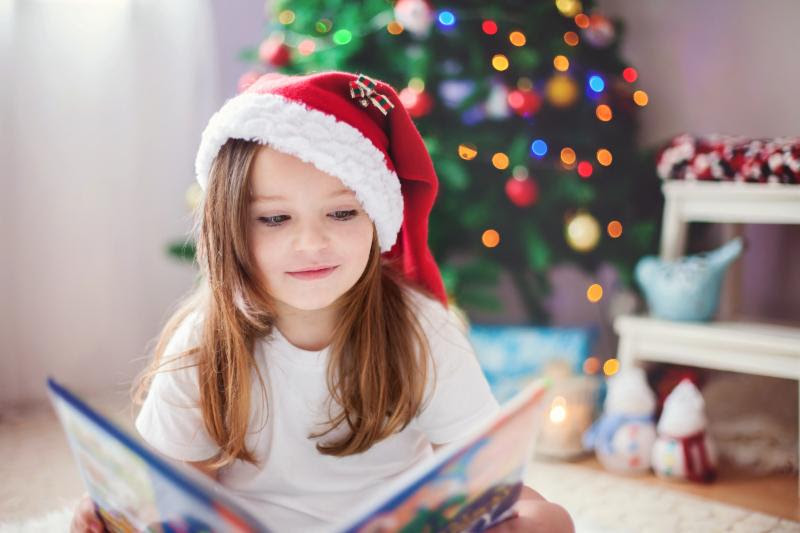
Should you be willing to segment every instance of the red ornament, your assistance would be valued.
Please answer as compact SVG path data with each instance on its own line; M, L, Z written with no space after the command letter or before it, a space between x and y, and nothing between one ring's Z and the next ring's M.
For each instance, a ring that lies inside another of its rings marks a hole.
M399 92L398 97L410 115L414 118L418 118L428 114L433 106L433 100L429 94L425 91L418 91L410 87L406 87Z
M512 177L506 182L505 191L511 202L520 207L527 207L535 203L538 198L538 185L532 178L526 178L520 179Z
M289 63L290 57L289 49L284 43L282 38L269 37L263 41L259 47L259 57L262 62L277 67L282 67Z
M529 116L537 112L541 105L541 98L538 93L531 89L522 90L516 89L508 93L507 102L510 108L517 114L524 117Z

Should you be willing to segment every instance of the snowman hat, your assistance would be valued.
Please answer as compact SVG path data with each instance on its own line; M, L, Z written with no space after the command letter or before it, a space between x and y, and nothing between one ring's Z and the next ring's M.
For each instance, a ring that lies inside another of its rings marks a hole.
M239 94L229 99L211 118L203 133L195 162L196 178L202 188L206 189L212 164L222 146L231 138L254 141L298 158L337 178L354 193L375 226L381 251L389 258L398 259L408 280L423 286L446 306L447 301L440 273L427 244L429 215L437 193L438 181L431 159L416 127L391 86L363 75L333 71L299 76L268 73L257 79Z

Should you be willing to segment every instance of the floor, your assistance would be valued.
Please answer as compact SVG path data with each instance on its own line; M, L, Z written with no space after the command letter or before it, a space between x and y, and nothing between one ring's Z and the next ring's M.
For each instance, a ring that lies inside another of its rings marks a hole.
M548 498L565 506L575 520L578 533L702 531L800 532L800 508L797 479L789 474L755 479L724 471L713 485L706 486L668 482L649 476L638 478L621 477L607 472L592 458L569 463L537 461L532 463L527 482ZM0 532L66 530L64 525L54 529L52 524L68 521L71 507L84 491L65 438L50 406L0 411L0 454L5 458L0 471ZM129 429L131 416L123 394L95 399L91 403ZM35 527L30 520L52 511L50 523L40 522Z

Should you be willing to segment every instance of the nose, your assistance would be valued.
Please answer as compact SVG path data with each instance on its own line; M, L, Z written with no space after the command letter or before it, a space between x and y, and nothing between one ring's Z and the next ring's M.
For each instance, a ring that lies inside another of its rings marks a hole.
M295 225L296 233L294 236L294 245L295 251L306 252L314 252L325 249L329 244L329 237L324 224L313 221L305 221Z

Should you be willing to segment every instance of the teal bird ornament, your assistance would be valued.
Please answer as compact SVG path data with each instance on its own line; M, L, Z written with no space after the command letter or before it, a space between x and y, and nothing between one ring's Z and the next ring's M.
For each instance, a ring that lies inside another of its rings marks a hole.
M668 261L652 255L644 257L637 263L634 274L636 280L643 292L652 315L659 318L681 321L708 321L713 318L718 308L723 277L728 268L744 249L744 241L738 236L715 250Z

